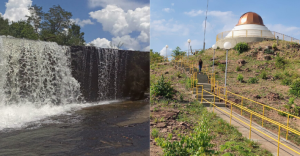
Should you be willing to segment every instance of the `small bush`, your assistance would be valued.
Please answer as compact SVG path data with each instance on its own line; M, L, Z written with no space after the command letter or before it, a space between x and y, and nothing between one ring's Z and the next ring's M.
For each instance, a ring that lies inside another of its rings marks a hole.
M281 84L284 85L288 86L291 85L292 81L290 78L284 78L286 79L282 79Z
M274 76L275 79L282 79L282 77L283 77L281 73L276 73Z
M286 63L286 62L283 57L281 57L277 56L275 60L276 63L275 64L276 67L279 68L284 68L284 66Z
M236 71L240 71L241 70L239 65L238 67L237 65L236 70Z
M278 48L277 47L276 43L273 43L272 48L274 49Z
M237 43L234 48L237 52L238 50L238 54L240 54L248 50L249 49L248 44L244 42L239 42L241 43Z
M158 83L153 84L152 88L151 86L152 93L156 96L162 96L166 98L172 98L175 93L175 91L173 87L171 86L170 82L165 82L165 80L163 76L163 74L160 79L156 82Z
M290 85L291 89L290 88L289 93L298 97L300 96L300 78L299 78L295 80L294 80L291 85L291 87Z
M269 54L274 54L274 50L272 49L266 49L265 48L264 53Z
M224 73L225 71L226 66L223 64L218 63L220 64L218 65L220 69L221 69Z
M267 79L267 73L264 71L263 71L260 76L261 76L262 79Z
M240 83L241 82L243 81L243 76L240 74L238 74L237 79Z
M258 82L258 79L256 78L251 77L248 79L248 83L253 84Z
M290 47L289 43L288 45L287 43L286 48L289 49Z
M217 45L217 49L220 49L219 45L218 47Z
M155 127L153 130L152 128L151 135L153 138L157 138L159 136L159 132Z

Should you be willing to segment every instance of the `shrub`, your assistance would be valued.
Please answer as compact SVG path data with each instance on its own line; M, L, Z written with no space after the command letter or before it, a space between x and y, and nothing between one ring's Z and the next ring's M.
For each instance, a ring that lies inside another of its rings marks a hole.
M286 79L282 79L281 84L283 85L287 85L285 86L291 85L292 81L290 78L284 78Z
M217 153L217 151L211 150L215 145L210 143L213 138L214 137L210 136L210 132L208 128L208 122L206 118L194 129L194 132L189 135L183 136L180 134L178 135L179 139L174 141L171 141L172 137L172 133L168 134L168 135L167 139L163 138L156 138L155 141L157 144L163 148L164 154L165 156L186 155L212 155Z
M220 49L219 45L218 47L217 45L217 49Z
M282 74L280 73L276 73L274 76L275 79L282 79Z
M289 43L288 45L287 43L286 48L289 49L290 47Z
M238 50L238 54L240 54L248 50L248 48L249 48L247 43L243 42L239 42L241 43L237 43L234 48L237 52Z
M276 61L275 66L278 68L284 68L284 66L286 63L286 62L283 57L281 57L277 56L275 60Z
M166 98L172 98L175 93L175 91L173 87L171 86L170 82L165 82L165 80L163 76L163 74L160 79L151 87L152 91L152 93L156 96L162 96Z
M272 48L274 49L278 48L277 47L276 43L273 43Z
M159 136L159 132L155 127L153 130L152 128L151 135L153 138L157 138Z
M243 76L240 74L238 74L237 79L238 81L242 82L243 80Z
M236 71L240 71L240 66L237 66L236 69Z
M266 49L265 48L264 53L269 54L274 54L274 50L272 49Z
M226 66L223 64L218 63L220 64L218 65L220 69L221 69L224 73L225 71Z
M260 76L261 76L262 79L267 79L267 73L264 71L263 71Z
M300 78L299 78L295 80L294 80L291 85L291 87L290 85L291 89L290 88L289 93L298 97L300 96Z
M256 78L251 77L248 79L248 83L253 84L258 82L258 79Z

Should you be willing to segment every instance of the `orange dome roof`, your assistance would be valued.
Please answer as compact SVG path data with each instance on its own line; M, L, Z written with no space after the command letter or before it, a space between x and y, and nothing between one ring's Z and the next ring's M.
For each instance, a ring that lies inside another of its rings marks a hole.
M255 24L264 26L262 18L256 13L252 12L248 12L244 14L240 17L238 24L235 26L246 24Z

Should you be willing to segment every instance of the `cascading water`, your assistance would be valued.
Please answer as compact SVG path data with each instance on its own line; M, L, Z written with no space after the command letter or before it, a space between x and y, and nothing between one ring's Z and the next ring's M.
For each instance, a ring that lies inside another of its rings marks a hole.
M1 41L1 67L0 73L1 77L0 92L1 101L0 105L7 105L14 104L21 105L25 103L30 103L38 106L50 104L53 105L53 104L57 105L75 102L80 94L80 87L78 82L72 77L70 68L70 52L68 47L59 46L55 43L17 39L11 38L6 38Z

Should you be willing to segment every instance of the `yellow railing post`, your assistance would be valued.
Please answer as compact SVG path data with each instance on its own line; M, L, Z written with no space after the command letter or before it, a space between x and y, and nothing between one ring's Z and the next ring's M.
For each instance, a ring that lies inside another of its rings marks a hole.
M289 127L289 116L288 114L287 121L287 127ZM288 140L288 129L285 131L287 131L286 134L286 140Z
M213 107L213 111L214 113L215 101L215 94L214 97L214 102Z
M251 112L250 121L250 126L249 139L251 139L251 134L252 122L252 114Z
M279 128L278 131L278 143L277 156L279 156L279 152L280 138L280 125L277 127Z
M264 107L263 105L263 117L264 115L265 105ZM264 121L262 117L262 128L263 126L263 121Z
M203 98L203 88L204 86L202 84L202 93L201 102L202 104Z
M241 102L241 106L242 106L241 111L241 115L242 117L242 112L243 108L242 110L243 106L243 98L242 96Z
M231 107L230 118L230 124L231 126L232 114L232 105L231 103Z

